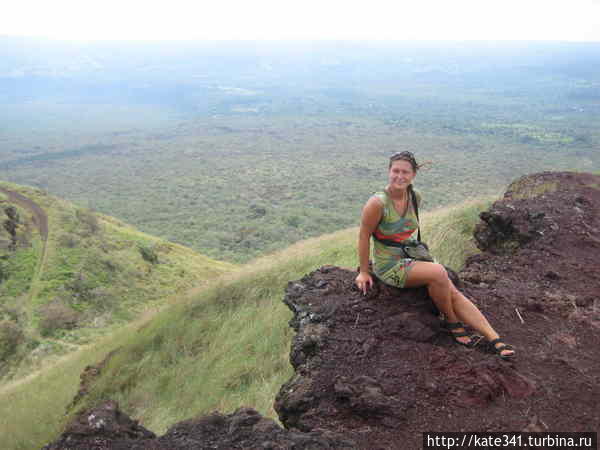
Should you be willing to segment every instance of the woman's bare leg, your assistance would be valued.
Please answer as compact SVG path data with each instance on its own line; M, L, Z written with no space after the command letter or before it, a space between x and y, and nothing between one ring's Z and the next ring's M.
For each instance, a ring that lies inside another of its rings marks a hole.
M449 322L455 322L460 321L480 332L489 342L499 337L498 333L494 330L478 308L457 289L448 277L445 268L440 264L418 261L413 264L408 274L405 287L412 287L427 286L429 294L436 305L444 314ZM469 343L469 337L455 338L463 343ZM503 350L502 355L507 356L515 352L511 350ZM464 330L458 329L458 332Z
M437 308L444 314L448 322L458 322L459 320L453 305L453 297L450 282L447 276L447 273L443 266L433 263L418 261L412 264L405 283L405 287L414 287L427 286L429 294ZM467 336L455 338L463 344L469 344L472 340ZM452 330L458 333L464 331L464 329L460 329Z
M486 339L490 341L499 337L498 335L477 307L456 288L450 280L452 296L452 301L456 314L462 322L467 324L483 335Z
M462 322L472 327L480 333L489 341L496 339L499 337L498 333L494 330L485 317L477 307L457 289L451 281L449 281L451 286L453 306L456 314ZM504 350L500 353L504 356L507 356L515 352L511 350ZM500 346L502 343L497 343L496 347Z

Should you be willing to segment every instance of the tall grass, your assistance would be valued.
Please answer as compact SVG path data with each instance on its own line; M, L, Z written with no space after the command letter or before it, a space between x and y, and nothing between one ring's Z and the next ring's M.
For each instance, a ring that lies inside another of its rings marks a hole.
M0 284L0 323L7 317L21 332L21 337L10 353L0 358L0 384L21 378L57 359L81 345L85 345L133 320L145 310L162 304L165 298L176 292L181 293L204 281L236 268L233 264L213 260L190 249L141 232L117 219L80 208L65 200L51 196L38 189L0 181L0 186L24 195L41 207L48 216L48 235L46 243L42 240L28 210L23 207L17 207L21 219L18 230L27 238L28 245L22 244L13 250L0 249L0 270L4 278ZM6 241L8 235L0 233L0 240ZM148 251L154 259L149 260L143 253ZM77 327L72 327L72 321L77 321Z
M119 347L119 351L111 358L89 394L79 407L84 408L102 399L110 398L118 401L125 412L140 420L143 425L159 434L176 422L217 409L223 412L229 412L243 405L252 406L267 416L276 417L272 406L275 394L292 373L288 358L292 334L287 322L292 315L282 302L285 287L288 283L325 264L356 267L356 227L298 243L281 252L251 262L235 273L227 274L192 297L184 298L143 325L125 329L94 347L26 384L22 384L7 392L0 392L1 440L7 449L37 448L56 437L60 429L61 413L76 391L78 374L85 365L92 361L98 361L110 350ZM467 253L472 253L471 233L479 212L490 204L489 198L442 210L422 214L423 234L441 262L459 269Z
M479 251L472 238L474 227L478 220L479 213L490 205L496 199L492 197L472 199L458 205L439 209L424 216L421 239L428 243L438 261L456 270L461 269L467 258Z
M29 381L14 383L0 388L0 448L5 449L31 450L40 448L52 438L60 429L64 420L64 414L66 406L73 398L78 389L79 375L86 365L92 364L104 357L106 350L103 346L98 345L70 355L62 363L55 366Z

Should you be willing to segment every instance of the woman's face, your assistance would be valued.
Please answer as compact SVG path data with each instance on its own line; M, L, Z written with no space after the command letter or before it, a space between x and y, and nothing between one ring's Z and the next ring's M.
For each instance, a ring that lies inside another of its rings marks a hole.
M414 171L410 162L403 160L396 160L398 161L393 161L391 166L389 169L389 184L391 188L396 189L407 189L412 182L416 175L415 171Z

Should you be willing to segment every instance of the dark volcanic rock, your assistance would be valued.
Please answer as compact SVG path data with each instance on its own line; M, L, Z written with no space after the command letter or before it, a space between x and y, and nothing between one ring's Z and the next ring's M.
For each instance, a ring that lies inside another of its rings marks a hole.
M543 231L545 215L543 212L532 212L522 207L525 201L510 203L496 203L490 211L481 212L480 217L483 222L477 225L474 234L477 245L481 250L500 254L514 251L531 241L543 235Z
M138 448L152 448L145 443L155 438L154 434L138 424L138 422L121 413L116 402L108 401L98 406L79 414L68 426L58 441L44 447L43 450L70 449Z
M480 350L470 350L456 345L441 327L425 289L397 289L377 282L366 297L354 287L355 272L335 267L323 267L298 281L290 283L284 301L296 314L289 323L297 330L289 357L297 373L281 389L276 399L275 407L286 428L306 431L325 428L338 431L342 430L358 442L361 448L420 448L420 430L457 430L465 408L497 406L500 401L520 401L531 396L536 390L532 377L519 372L514 365L503 362ZM395 446L394 442L408 442L408 446Z
M316 430L306 433L284 430L271 419L264 417L251 408L241 408L232 414L226 415L215 413L179 423L168 430L166 434L158 438L152 433L142 427L120 412L116 403L110 401L98 407L80 414L74 422L70 424L59 440L47 446L42 450L105 450L190 450L215 449L226 450L243 449L280 450L289 449L306 450L353 449L357 448L352 440L326 430Z
M165 448L174 449L296 449L353 449L357 448L353 441L326 430L314 430L308 433L284 430L271 419L265 418L251 408L240 408L234 413L226 416L216 413L193 420L180 423L170 429L159 441Z

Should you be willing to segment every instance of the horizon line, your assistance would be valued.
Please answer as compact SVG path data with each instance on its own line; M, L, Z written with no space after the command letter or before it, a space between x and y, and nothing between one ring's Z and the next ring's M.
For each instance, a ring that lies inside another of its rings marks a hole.
M599 44L600 40L562 39L486 39L472 38L460 39L418 38L392 39L370 38L366 39L356 38L287 38L283 39L273 38L180 38L173 39L169 38L72 38L38 35L13 35L0 33L0 39L29 40L39 40L70 43L98 43L102 42L125 43L238 43L312 43L316 42L331 43L376 43L380 44L407 43L529 43L564 43L587 44Z

